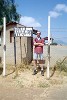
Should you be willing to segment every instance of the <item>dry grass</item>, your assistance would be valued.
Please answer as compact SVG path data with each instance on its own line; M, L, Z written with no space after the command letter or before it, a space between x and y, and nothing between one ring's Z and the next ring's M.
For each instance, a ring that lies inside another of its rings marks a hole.
M56 64L56 70L59 70L61 72L62 71L67 73L67 56L65 57L63 58L65 59L57 61Z
M33 67L32 64L27 65L25 64L21 64L16 66L18 68L18 75L19 76L15 77L15 73L16 69L15 71L15 66L8 65L7 64L6 73L7 71L6 75L7 73L5 80L0 77L1 82L3 79L3 83L6 81L5 85L8 86L6 85L12 84L17 87L23 88L24 87L34 87L45 88L49 88L50 86L59 85L66 84L67 83L66 79L67 80L66 76L67 74L67 69L66 71L67 63L67 58L59 61L58 62L54 67L50 68L50 76L51 76L49 80L46 79L46 68L45 70L44 77L43 75L42 77L40 72L36 73L38 74L33 76L32 73L33 73L32 68ZM0 69L1 73L2 75L2 71L3 69L1 64L1 71ZM65 68L61 70L61 74L60 71L60 67L63 68ZM10 80L10 84L8 81L6 80Z

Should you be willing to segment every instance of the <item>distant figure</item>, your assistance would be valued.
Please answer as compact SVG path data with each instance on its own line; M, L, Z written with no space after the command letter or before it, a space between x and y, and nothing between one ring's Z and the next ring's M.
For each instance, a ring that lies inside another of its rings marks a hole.
M43 39L40 37L41 33L42 32L37 31L37 36L34 40L33 42L34 48L34 53L33 57L34 61L34 70L33 75L37 74L37 61L38 59L39 63L42 63L43 57L43 49L44 43L44 39ZM44 76L44 73L43 66L39 66L41 67L41 75Z

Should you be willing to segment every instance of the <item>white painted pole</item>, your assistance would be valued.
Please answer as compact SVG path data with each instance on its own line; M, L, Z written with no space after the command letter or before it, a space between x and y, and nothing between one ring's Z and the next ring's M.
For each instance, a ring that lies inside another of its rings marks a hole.
M6 18L4 16L3 21L3 76L7 75L6 74Z
M48 16L48 43L50 46L50 16Z
M47 71L47 78L49 79L50 76L49 73L50 61L50 16L48 16L48 58Z

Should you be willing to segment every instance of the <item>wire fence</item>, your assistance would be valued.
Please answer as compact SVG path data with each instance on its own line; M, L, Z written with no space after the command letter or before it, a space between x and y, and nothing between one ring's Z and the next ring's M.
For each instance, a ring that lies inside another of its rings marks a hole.
M67 55L67 46L58 45L54 46L56 45L50 45L50 66L53 67L55 67L53 66L57 63L56 62L61 60L62 61ZM46 61L46 66L47 64L47 55L48 57L47 51L48 47L46 46L44 46L44 58Z
M33 59L33 51L34 53L33 47L29 48L29 47L26 46L28 45L22 45L20 48L20 45L16 45L16 59L17 65L21 65L19 64L23 63L24 60L25 64L29 64L26 62L31 62ZM57 61L62 60L67 56L67 46L61 45L50 45L50 67L54 67L54 65L55 65ZM11 44L7 45L6 46L6 64L8 64L10 66L15 66L15 62L14 49L14 44L9 45ZM48 45L45 45L43 49L43 58L45 61L45 66L47 66L48 56ZM0 64L1 68L3 64L3 48L4 47L0 46ZM57 41L59 38L58 37L56 37ZM65 35L64 38L66 38ZM60 38L61 39L61 36Z
M59 59L63 59L64 57L67 56L67 46L64 46L64 45L56 45L56 46L55 45L50 45L50 56L51 58L50 59L51 59L51 65ZM16 47L16 60L17 60L17 64L20 64L21 63L21 60L24 60L20 58L26 57L27 58L28 57L28 59L27 60L30 60L31 59L30 56L32 56L33 53L34 52L34 50L32 51L32 48L31 48L31 52L29 54L27 49L27 47L24 48L24 46L21 47L20 49L20 46L18 46ZM10 47L6 47L6 63L8 63L8 64L13 64L14 65L14 47L12 47L10 48ZM43 49L44 52L43 52L43 57L44 59L47 59L47 56L48 56L47 50L48 51L48 45L45 45ZM2 60L3 60L3 49L0 49L0 63L2 63ZM22 48L22 51L21 51L21 48ZM23 56L21 57L21 56ZM24 48L24 49L23 49ZM21 54L22 54L22 55ZM30 59L29 58L30 58Z

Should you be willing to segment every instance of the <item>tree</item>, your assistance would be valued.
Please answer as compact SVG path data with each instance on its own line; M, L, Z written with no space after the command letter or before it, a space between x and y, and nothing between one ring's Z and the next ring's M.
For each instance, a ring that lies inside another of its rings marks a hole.
M6 16L6 21L7 23L11 21L19 21L20 16L17 12L16 10L16 6L14 0L0 0L0 25L2 25L3 21L3 17Z

